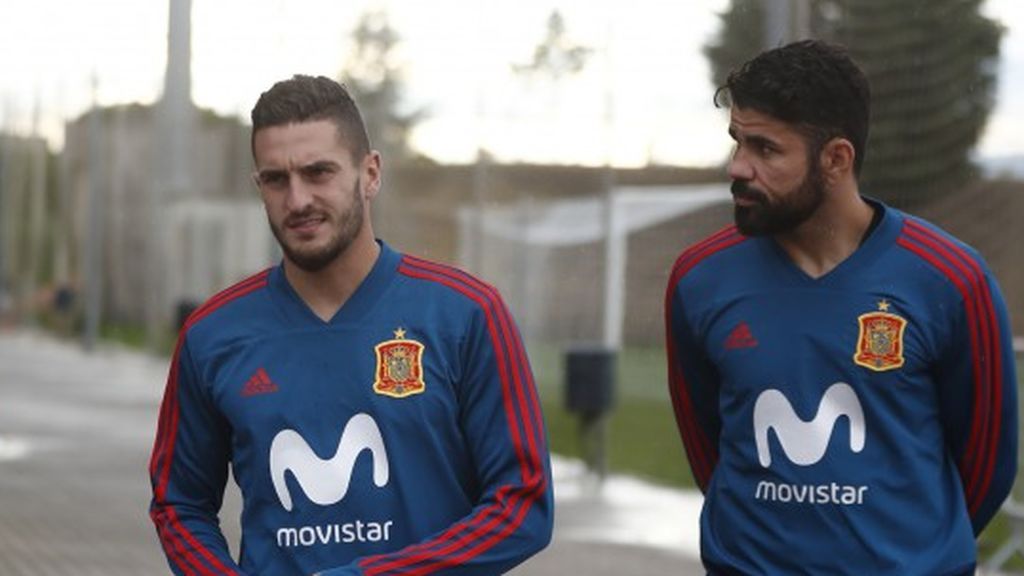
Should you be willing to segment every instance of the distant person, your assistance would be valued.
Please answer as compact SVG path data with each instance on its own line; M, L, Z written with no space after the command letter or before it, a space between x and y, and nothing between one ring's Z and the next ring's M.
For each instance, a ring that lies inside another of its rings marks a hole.
M709 574L973 575L976 562L975 540L1009 493L1017 468L1016 378L1007 309L994 279L978 252L931 224L862 194L857 179L866 154L870 98L867 78L842 48L817 41L801 41L762 53L730 74L715 96L716 105L728 105L734 150L729 166L736 223L684 251L675 263L665 298L670 395L694 478L705 496L701 520L701 557Z
M13 299L11 296L9 291L4 283L0 283L0 323L5 323L13 313Z
M176 574L343 575L439 574L492 575L504 573L548 545L552 529L552 485L544 424L531 371L517 328L496 290L458 269L399 253L373 236L369 206L381 187L381 156L370 145L358 109L343 86L325 77L296 76L277 83L260 97L252 112L255 177L274 234L284 252L283 262L213 296L186 319L172 360L150 465L153 492L151 515L171 568ZM229 468L242 492L240 560L234 561L217 521Z
M66 335L71 333L73 326L73 318L76 301L76 293L73 287L67 283L59 283L54 290L52 300L52 307L54 314L54 320L58 333Z

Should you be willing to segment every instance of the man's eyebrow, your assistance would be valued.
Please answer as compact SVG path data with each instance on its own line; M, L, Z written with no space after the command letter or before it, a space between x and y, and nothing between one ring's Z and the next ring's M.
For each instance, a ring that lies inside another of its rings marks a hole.
M262 179L279 176L287 174L287 170L280 168L264 168L256 171L256 176Z
M730 127L728 131L729 134L732 139L737 142L742 142L758 146L772 145L777 146L778 144L776 140L760 134L754 134L744 135L738 134L734 128Z
M332 160L323 159L325 160L319 160L297 167L297 170L302 171L312 169L336 169L340 167L340 164Z
M755 134L746 137L746 141L757 146L772 145L776 145L776 141L770 138L760 135Z
M331 160L324 159L315 161L299 166L294 169L297 173L311 170L336 169L340 168L340 164ZM256 171L257 176L262 178L267 177L274 177L287 174L290 170L286 168L265 168Z

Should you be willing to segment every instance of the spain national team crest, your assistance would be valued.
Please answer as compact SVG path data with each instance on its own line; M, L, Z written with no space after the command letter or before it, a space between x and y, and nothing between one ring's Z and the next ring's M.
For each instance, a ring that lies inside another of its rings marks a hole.
M400 328L394 331L395 338L375 345L376 357L376 376L373 388L376 393L397 398L401 398L420 393L425 390L422 367L423 343L405 338L405 331Z
M863 314L858 317L859 325L859 333L857 350L854 356L855 363L875 371L885 371L901 367L904 363L904 357L903 336L907 321L898 315L888 312L890 304L883 299L878 305L879 311Z

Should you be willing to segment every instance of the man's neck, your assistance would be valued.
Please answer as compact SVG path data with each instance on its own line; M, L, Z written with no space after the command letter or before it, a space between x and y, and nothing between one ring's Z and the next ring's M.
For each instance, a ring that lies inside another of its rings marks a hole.
M826 275L855 252L869 231L875 209L855 192L851 194L846 194L823 204L813 216L794 231L774 237L797 266L812 278L818 278Z
M373 268L381 249L371 235L367 238L359 238L334 260L322 269L315 271L304 270L285 258L284 273L289 283L306 305L324 322L329 322L354 293Z

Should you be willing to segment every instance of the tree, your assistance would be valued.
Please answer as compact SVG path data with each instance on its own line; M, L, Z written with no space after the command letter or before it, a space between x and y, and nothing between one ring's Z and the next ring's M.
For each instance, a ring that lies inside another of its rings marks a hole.
M979 12L983 0L803 0L810 3L808 28L812 36L844 44L866 72L872 87L872 121L861 184L864 192L898 205L910 206L942 195L963 185L978 173L970 157L993 107L997 77L996 71L1002 27ZM722 34L704 49L712 68L715 85L720 85L728 71L764 47L763 0L734 0L722 16Z
M413 127L426 115L423 110L403 111L401 99L403 90L402 69L397 61L395 49L400 42L400 36L390 23L386 12L379 10L364 13L352 33L354 48L346 66L341 75L341 81L350 89L364 116L372 145L381 151L387 160L400 162L410 160L416 156L409 144L409 136Z
M539 74L546 75L556 81L564 76L576 74L582 70L593 50L588 47L574 43L569 39L564 18L558 10L554 10L549 16L546 25L546 33L544 38L534 49L533 57L528 64L513 64L512 68L515 73L528 75Z

